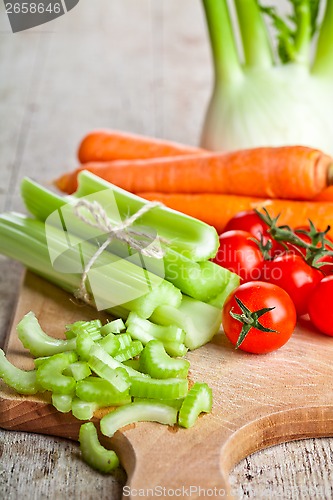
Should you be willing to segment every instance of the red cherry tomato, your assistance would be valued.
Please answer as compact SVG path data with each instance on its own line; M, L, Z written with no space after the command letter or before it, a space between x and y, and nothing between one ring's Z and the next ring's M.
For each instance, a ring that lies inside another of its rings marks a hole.
M290 338L294 330L296 323L296 313L294 305L290 297L284 290L277 286L269 283L259 282L248 282L240 286L230 294L225 303L222 314L222 323L226 335L233 345L245 351L253 353L267 353L277 349L284 345ZM242 321L237 319L237 315L245 315L246 319ZM252 314L257 312L259 317L256 324L256 317ZM264 311L260 316L260 311L267 308L272 310Z
M324 277L322 272L308 265L302 257L294 254L286 254L278 257L271 261L266 261L262 268L261 279L279 286L285 290L290 296L294 303L298 315L304 315L307 311L307 306L309 295L315 287L321 280Z
M321 281L312 291L309 297L308 310L311 320L315 327L322 332L330 336L333 336L333 310L332 306L333 294L333 276L327 276L321 280Z
M229 232L222 233L219 238L220 245L216 256L214 262L238 274L244 282L259 279L261 266L264 261L262 254L257 244L252 240L253 236L249 233L244 231L227 231Z
M275 255L277 251L279 252L283 251L283 247L276 241L272 239L267 231L269 227L264 221L262 221L255 211L242 211L237 214L231 219L230 219L225 228L224 231L225 232L232 230L240 230L248 232L260 241L262 233L263 237L263 241L264 245L269 239L272 244L271 255Z

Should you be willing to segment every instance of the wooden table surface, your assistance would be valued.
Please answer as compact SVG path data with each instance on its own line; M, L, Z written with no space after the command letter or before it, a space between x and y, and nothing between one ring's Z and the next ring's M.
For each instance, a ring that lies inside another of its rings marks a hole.
M200 0L81 0L76 8L66 15L46 25L13 35L1 1L0 8L0 211L23 208L19 198L19 184L22 177L28 175L45 183L76 164L75 153L80 138L90 129L108 127L197 144L212 82L211 61ZM32 434L0 431L0 498L57 499L66 496L71 499L117 499L121 497L124 475L103 477L81 462L76 444L64 440ZM236 498L329 499L333 498L333 440L325 438L288 443L256 453L237 465L230 478ZM22 271L20 266L0 256L0 344L3 344L10 323Z

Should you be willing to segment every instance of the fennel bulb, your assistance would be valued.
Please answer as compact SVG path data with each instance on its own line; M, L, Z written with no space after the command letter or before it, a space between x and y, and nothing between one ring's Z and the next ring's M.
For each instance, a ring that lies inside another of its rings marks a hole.
M318 12L320 0L291 0L295 11L289 22L294 22L294 29L276 14L276 10L272 8L261 8L257 0L234 0L243 44L244 62L240 61L228 6L227 0L203 0L211 41L215 70L215 82L203 129L201 145L210 150L232 150L263 146L278 146L298 144L320 149L327 153L333 154L333 0L327 0L324 18L319 30L317 24ZM278 45L274 54L263 17L265 13L269 15L278 31ZM311 57L311 43L314 35L318 30L319 34L315 56ZM277 56L282 61L277 63Z

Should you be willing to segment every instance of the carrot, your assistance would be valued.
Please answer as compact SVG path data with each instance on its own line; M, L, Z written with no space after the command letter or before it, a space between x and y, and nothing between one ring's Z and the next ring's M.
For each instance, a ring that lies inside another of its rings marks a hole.
M317 227L324 229L333 222L333 202L296 201L276 199L261 199L253 197L245 197L230 195L198 194L166 194L156 193L137 193L142 197L148 200L153 200L160 201L168 207L199 219L215 227L218 233L221 233L229 220L236 214L241 211L257 208L266 207L269 212L272 216L276 216L280 214L279 223L283 224L287 224L293 227L307 225L310 218Z
M277 148L258 148L239 151L225 154L219 153L168 158L161 158L146 160L121 161L102 163L88 163L71 173L64 176L56 181L57 186L62 190L71 194L77 187L77 173L84 168L127 190L135 193L149 191L171 193L199 193L232 194L261 197L299 199L311 199L331 183L332 179L333 159L320 151L300 146L290 146Z
M125 132L109 130L96 130L84 137L79 147L78 154L78 158L81 163L118 160L145 159L158 157L175 156L187 154L196 154L203 153L204 150L170 141L137 135Z
M324 190L315 197L315 201L333 202L333 186L330 186Z

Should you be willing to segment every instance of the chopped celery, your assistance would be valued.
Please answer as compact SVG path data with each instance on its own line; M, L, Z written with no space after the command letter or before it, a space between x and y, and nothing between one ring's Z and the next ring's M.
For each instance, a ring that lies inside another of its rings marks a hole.
M101 346L108 354L112 356L119 350L120 350L120 344L119 340L116 335L112 334L114 333L110 333L97 342L97 344Z
M36 317L33 312L28 312L17 326L18 336L24 347L28 349L33 355L38 357L43 356L47 356L67 351L71 351L76 348L76 343L75 339L67 340L62 340L53 338L44 333Z
M106 324L101 328L101 332L103 336L111 333L115 334L119 334L120 333L126 329L125 325L122 319L119 318Z
M38 274L68 291L75 292L79 289L83 270L82 260L87 263L96 252L97 247L89 242L81 240L71 235L71 243L70 247L67 239L68 233L48 225L46 237L45 225L41 222L16 214L2 214L0 218L0 252L19 261ZM149 317L158 305L170 304L177 308L181 301L181 292L170 283L148 272L125 259L121 259L108 252L103 252L89 273L87 286L90 293L93 288L94 299L98 308L107 310L114 314L127 317L128 313L133 310L143 317ZM50 261L51 255L53 264Z
M138 372L140 372L140 360L138 359L131 359L123 362L123 366L124 365L133 369L137 371ZM139 376L139 373L138 374Z
M79 439L81 452L84 461L93 468L104 473L108 473L119 467L119 460L115 452L111 450L108 450L100 444L95 426L92 422L88 422L80 426Z
M129 376L125 369L119 368L114 369L104 362L95 356L91 356L88 361L90 368L100 377L108 381L112 385L114 389L120 392L123 392L129 388L130 384L129 380Z
M185 339L185 332L180 328L173 325L164 326L155 324L148 320L141 318L135 313L131 312L126 322L127 327L127 331L133 339L140 340L145 345L152 340L158 339L162 342L167 353L172 356L184 356L188 350L183 343Z
M132 338L139 340L144 344L145 344L151 340L156 339L163 341L173 341L183 343L185 339L185 335L184 331L176 326L172 325L165 326L154 324L150 321L139 317L135 312L131 312L128 317L126 323L127 329L127 333L129 333Z
M72 395L66 394L59 394L53 393L52 396L52 403L55 408L60 412L63 413L67 413L71 411L72 407L72 402L73 398Z
M93 417L94 413L98 408L98 404L94 402L90 402L84 401L76 397L74 397L72 401L72 408L71 408L73 416L79 420L89 420Z
M37 381L44 389L60 394L74 394L76 382L73 377L65 376L62 372L71 364L77 361L77 354L72 351L62 353L53 355L52 357L41 364L37 370Z
M0 349L0 378L9 386L14 389L21 394L34 394L38 392L40 388L36 380L36 370L28 371L22 370L16 367L9 362L4 353L2 349Z
M88 332L82 331L80 332L79 332L76 338L76 351L82 361L88 361L90 354L91 349L96 345L94 341Z
M118 368L122 368L126 370L130 377L142 376L144 375L139 372L138 372L129 366L124 365L120 362L115 359L107 353L104 349L99 346L96 345L91 349L90 354L91 356L95 356L106 364L111 368L115 369Z
M89 377L76 383L76 394L81 400L89 402L96 403L100 406L118 406L130 403L131 399L127 390L123 392L118 391L106 380L96 377Z
M132 423L143 421L153 421L168 425L174 425L177 420L177 410L167 405L159 403L147 402L142 401L130 404L117 409L103 417L100 422L101 432L108 437L112 437L116 431L123 427Z
M202 383L196 382L190 390L188 394L185 398L183 403L180 409L178 421L179 425L186 428L192 427L197 419L199 414L202 412L206 412L207 413L211 412L212 406L212 390L206 383Z
M163 346L163 343L157 340L151 340L146 346L140 356L140 371L148 374L153 378L157 379L180 378L185 378L187 377L190 364L188 360L171 358L166 352Z
M135 403L143 402L152 403L159 403L165 405L170 406L178 410L180 409L184 400L183 398L179 399L162 400L156 399L151 399L135 397L133 399L134 404Z
M69 372L69 374L73 376L76 381L78 381L86 378L91 375L91 371L88 364L84 361L78 361L73 363L65 370Z
M100 320L96 320L88 321L79 321L72 324L66 326L66 331L67 335L68 335L72 338L77 336L81 332L83 331L89 334L93 340L98 340L101 336L101 329L102 325Z
M130 394L135 397L154 399L176 399L183 398L187 395L188 389L188 381L183 379L174 378L164 379L156 379L146 378L142 377L133 377L131 380Z
M120 350L115 354L114 359L120 362L126 361L135 357L140 354L143 349L143 346L141 342L137 340L133 340L130 345Z
M127 333L122 333L124 334L118 334L117 337L116 337L119 343L120 347L121 350L131 345L132 340L131 336Z
M44 356L42 357L38 357L33 360L35 368L37 369L39 366L47 360L50 359L51 356Z
M227 298L232 291L239 286L240 282L240 278L237 274L231 273L231 275L228 282L225 287L223 291L219 293L219 294L208 301L206 302L209 304L213 306L222 310L222 309Z
M184 295L181 304L177 309L171 306L161 306L156 308L150 319L154 322L164 325L174 324L181 328L185 331L185 346L192 350L197 348L209 342L218 331L221 324L221 312L218 308L202 302L197 301Z

